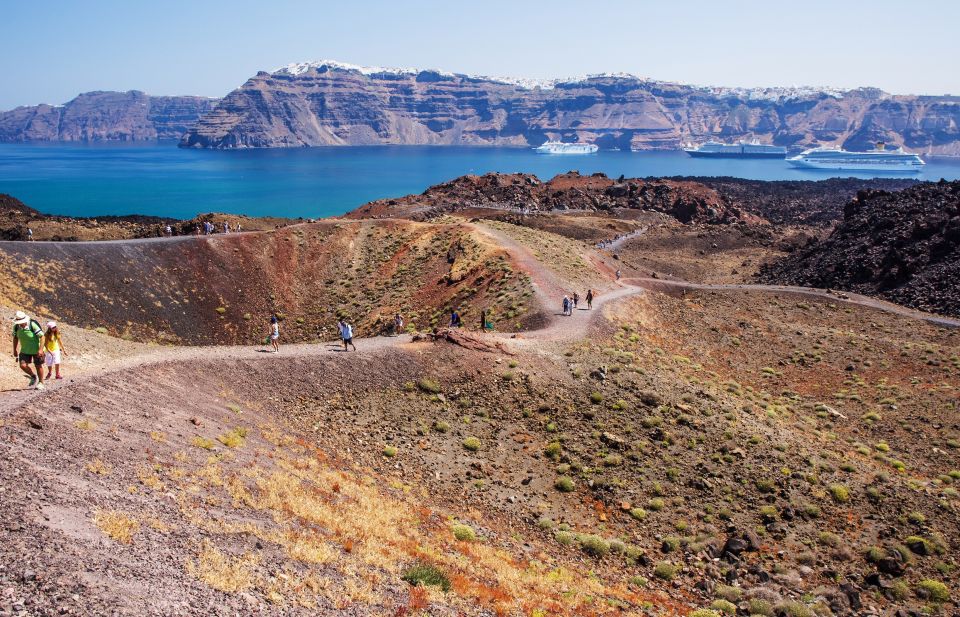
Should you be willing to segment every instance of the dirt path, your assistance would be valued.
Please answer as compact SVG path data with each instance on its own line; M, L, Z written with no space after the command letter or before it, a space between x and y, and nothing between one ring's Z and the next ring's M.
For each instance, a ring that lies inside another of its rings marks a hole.
M687 290L704 291L753 291L788 294L804 298L824 300L883 311L945 327L960 327L960 320L929 314L858 294L836 292L812 288L769 285L735 284L700 284L677 280L634 278L614 282L611 268L596 251L581 252L581 257L595 267L601 280L606 279L609 284L595 291L593 310L587 310L585 299L570 317L562 315L559 306L560 300L573 286L535 257L531 250L507 234L481 224L468 224L478 232L487 235L506 249L517 263L531 278L538 302L547 322L541 329L524 333L518 337L505 333L490 333L490 338L495 338L508 346L529 347L545 342L560 342L580 339L588 335L589 329L604 305L630 296L648 292L674 293ZM138 369L148 365L170 362L179 364L188 369L191 361L212 358L225 361L268 359L275 357L263 348L247 346L215 346L211 347L163 347L129 350L86 367L83 372L64 381L51 383L44 392L23 388L0 391L0 415L25 405L45 392L55 391L106 373L125 371L130 374L131 382L135 382ZM315 344L287 344L282 347L281 357L292 355L305 358L344 352L337 341ZM375 354L385 349L410 344L409 336L359 338L358 354ZM103 241L113 243L202 240L207 237L175 237L137 240Z
M684 281L646 278L623 279L623 283L651 291L664 292L689 290L704 291L757 291L771 293L781 293L814 299L824 299L844 304L869 308L913 319L920 320L936 325L953 328L960 328L960 319L931 314L860 294L804 287L773 285L747 284L701 284Z

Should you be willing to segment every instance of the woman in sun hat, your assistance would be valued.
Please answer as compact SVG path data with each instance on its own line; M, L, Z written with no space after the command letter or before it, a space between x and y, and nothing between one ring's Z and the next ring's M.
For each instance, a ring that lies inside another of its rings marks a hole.
M49 380L51 375L55 370L55 379L62 379L61 370L61 355L67 355L62 342L62 338L55 321L49 321L47 324L47 329L44 336L45 346L45 362L47 369L46 379Z
M38 390L44 388L43 378L44 348L44 331L37 321L29 317L22 311L17 311L13 319L13 354L23 372L30 377L29 387L35 386Z

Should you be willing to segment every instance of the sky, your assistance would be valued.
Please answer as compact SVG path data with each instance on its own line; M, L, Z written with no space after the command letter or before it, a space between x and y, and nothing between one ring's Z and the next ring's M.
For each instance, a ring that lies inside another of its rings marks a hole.
M960 0L808 0L785 2L766 0L573 1L563 0L486 0L482 2L381 0L344 2L293 0L166 0L159 2L132 0L46 0L42 2L0 0L0 76L0 109L39 103L62 103L85 91L140 89L150 94L223 96L260 70L271 70L292 62L325 59L375 66L431 68L463 73L548 79L603 72L625 72L661 80L707 85L742 86L874 86L899 94L960 94L960 39L954 30L960 21Z

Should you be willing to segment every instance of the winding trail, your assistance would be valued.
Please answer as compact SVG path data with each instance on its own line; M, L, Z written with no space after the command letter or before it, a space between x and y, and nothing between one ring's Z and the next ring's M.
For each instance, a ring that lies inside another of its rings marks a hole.
M810 299L827 300L843 304L873 309L912 319L924 321L934 325L950 328L960 328L960 319L927 313L868 296L849 292L840 292L816 288L793 286L756 284L700 284L679 280L644 278L632 278L621 281L626 284L649 291L666 293L689 290L694 291L754 291L772 293L781 293Z
M484 336L511 346L528 347L543 342L565 342L585 337L604 305L632 296L649 292L677 294L687 291L737 291L785 294L816 300L824 300L881 311L943 327L960 328L960 320L926 313L862 295L813 288L770 285L738 284L699 284L680 280L645 278L632 278L615 281L613 270L597 251L581 252L581 257L596 269L597 279L606 283L595 289L594 310L575 310L572 316L563 316L559 309L560 299L576 287L537 259L530 249L507 234L482 224L463 223L478 232L488 236L509 252L518 265L530 276L538 303L546 321L543 327L517 335L506 333L489 333ZM204 361L268 360L273 357L264 347L238 346L198 346L145 348L142 353L110 360L76 377L49 385L44 391L23 388L0 392L0 415L5 415L47 392L85 382L107 373L127 371L133 379L140 368L159 363L185 363ZM343 352L338 340L324 343L283 344L279 357L308 358ZM347 352L366 355L414 345L408 335L394 337L381 336L359 339L358 352ZM182 236L171 238L107 241L101 243L208 241L209 237Z

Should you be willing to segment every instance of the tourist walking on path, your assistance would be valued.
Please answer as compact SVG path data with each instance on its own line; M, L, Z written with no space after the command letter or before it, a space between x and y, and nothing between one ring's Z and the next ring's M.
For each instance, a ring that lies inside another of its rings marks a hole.
M483 308L480 313L480 331L481 333L486 331L486 312Z
M592 309L592 305L594 297L593 293L591 289L588 289L588 291L586 297L588 308L588 309Z
M50 379L53 372L56 380L62 379L61 370L61 356L67 354L56 322L50 320L47 324L47 329L44 336L45 354L45 364L47 368L46 380Z
M570 302L569 298L565 295L562 300L562 315L567 316L570 314Z
M454 309L455 310L451 310L450 323L450 327L454 328L458 328L462 326L461 318L458 312Z
M27 232L28 241L33 241L33 229L28 227Z
M577 309L578 307L579 300L580 298L578 293L574 291L573 296L573 309Z
M44 331L37 321L28 317L23 311L17 311L13 320L13 353L22 371L30 377L29 387L44 388L43 378L44 348Z
M398 336L402 333L404 325L404 321L402 316L400 313L396 313L394 317L393 324L394 336Z
M356 348L353 342L353 327L344 318L338 321L338 326L344 347L344 351L349 351L348 346L352 346L355 352Z
M270 332L268 337L274 353L279 353L279 339L280 335L279 330L279 320L275 315L270 318Z
M617 269L615 274L616 278L616 280L620 280L622 275L622 271L619 269Z

